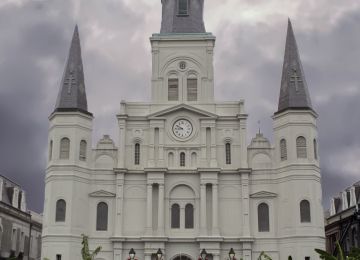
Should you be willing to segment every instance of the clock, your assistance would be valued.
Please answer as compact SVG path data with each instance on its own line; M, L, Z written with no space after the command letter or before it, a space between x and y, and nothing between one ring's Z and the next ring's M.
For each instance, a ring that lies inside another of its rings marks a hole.
M173 126L173 132L176 137L181 139L185 139L189 137L192 133L193 129L192 125L189 120L184 119L180 119L176 121Z

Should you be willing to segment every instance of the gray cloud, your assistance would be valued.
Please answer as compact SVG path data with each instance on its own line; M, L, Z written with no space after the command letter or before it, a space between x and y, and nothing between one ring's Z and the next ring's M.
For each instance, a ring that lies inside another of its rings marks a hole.
M143 101L150 100L151 68L151 57L149 39L151 33L159 31L161 6L158 0L121 1L97 0L76 1L72 0L37 1L21 0L0 6L0 123L0 172L21 184L28 192L30 207L42 211L48 118L54 106L75 22L79 23L82 44L89 109L95 116L94 143L103 135L108 132L117 141L116 115L121 99ZM218 100L237 100L245 97L247 111L249 115L249 140L258 129L257 121L261 119L261 129L272 140L272 123L271 116L276 109L279 91L287 20L287 16L291 16L314 105L319 115L319 130L325 206L329 197L358 179L359 164L356 157L360 151L359 127L360 95L360 34L358 30L360 19L360 4L355 0L349 0L346 6L336 0L313 0L284 2L279 0L263 1L227 0L220 6L218 0L206 0L206 28L217 36L215 58L216 96Z

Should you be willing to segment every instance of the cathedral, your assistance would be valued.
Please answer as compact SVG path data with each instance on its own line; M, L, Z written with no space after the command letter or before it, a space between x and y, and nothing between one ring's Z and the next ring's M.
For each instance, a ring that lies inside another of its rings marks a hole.
M44 210L42 256L54 260L81 260L82 234L89 236L90 248L103 247L96 260L154 260L196 260L200 257L210 260L236 259L255 260L263 250L274 260L297 259L318 259L314 248L325 248L321 182L318 148L317 114L313 109L291 22L288 26L278 108L273 115L273 145L260 133L247 143L247 117L244 100L239 99L233 102L216 102L214 96L214 59L215 36L205 30L203 18L204 0L162 0L162 19L160 33L153 34L150 39L152 55L151 102L121 102L116 117L118 124L117 144L106 134L96 144L92 143L93 115L88 109L78 27L75 29L55 108L50 117Z

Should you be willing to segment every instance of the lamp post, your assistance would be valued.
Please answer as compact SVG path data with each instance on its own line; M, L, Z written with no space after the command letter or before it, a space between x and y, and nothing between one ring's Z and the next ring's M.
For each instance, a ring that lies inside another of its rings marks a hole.
M159 248L156 254L157 258L157 260L161 260L162 258L163 253L162 252L160 248Z
M135 258L136 253L134 249L132 247L129 252L129 256L131 260L134 260Z
M200 254L200 256L202 260L206 260L207 254L206 250L204 249L203 248Z
M229 259L231 260L235 260L235 253L233 248L231 248L229 252Z

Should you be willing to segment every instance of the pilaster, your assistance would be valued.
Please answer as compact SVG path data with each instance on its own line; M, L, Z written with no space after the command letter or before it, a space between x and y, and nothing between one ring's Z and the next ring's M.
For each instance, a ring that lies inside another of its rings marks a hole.
M115 237L120 237L122 236L123 222L123 209L124 189L124 172L117 172L116 175L116 211L115 230Z
M243 221L242 226L243 233L243 237L250 237L250 220L249 213L250 209L249 194L249 173L247 172L242 172L241 175L241 180L242 200L242 207Z

